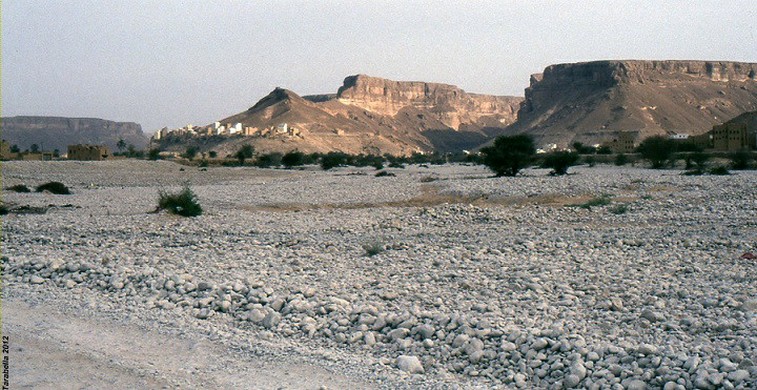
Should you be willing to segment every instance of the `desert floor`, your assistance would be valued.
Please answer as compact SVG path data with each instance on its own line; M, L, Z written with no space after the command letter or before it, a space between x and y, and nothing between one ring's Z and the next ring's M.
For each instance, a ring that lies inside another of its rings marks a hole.
M254 388L258 389L455 388L747 388L757 386L757 261L748 255L757 253L757 171L734 172L731 176L682 176L680 171L607 166L574 167L567 177L549 177L546 170L530 169L516 178L493 178L484 167L456 165L388 169L395 177L375 177L372 168L340 168L333 171L187 167L168 162L129 161L87 162L2 162L3 201L11 212L2 218L2 334L9 337L10 388ZM205 211L200 217L186 218L155 212L159 190L176 192L188 182ZM50 181L64 182L74 194L16 193L6 189L19 183L32 187Z

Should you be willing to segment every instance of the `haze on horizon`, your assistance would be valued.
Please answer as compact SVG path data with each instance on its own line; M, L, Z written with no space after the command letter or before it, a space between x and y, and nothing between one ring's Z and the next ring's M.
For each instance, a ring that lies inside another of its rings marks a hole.
M608 59L757 61L757 3L752 0L731 0L715 2L664 1L486 1L474 2L440 1L244 1L230 2L217 0L200 2L162 1L41 1L7 0L2 2L2 116L35 115L99 118L140 123L147 134L164 126L203 125L249 108L278 85L301 94L335 93L345 76L361 73L396 80L437 82L456 85L469 92L522 96L531 74L538 73L550 64Z

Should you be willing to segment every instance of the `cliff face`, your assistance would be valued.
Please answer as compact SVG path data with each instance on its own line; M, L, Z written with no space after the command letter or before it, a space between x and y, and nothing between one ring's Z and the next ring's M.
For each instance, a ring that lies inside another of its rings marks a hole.
M575 141L586 143L600 143L616 137L619 132L634 132L638 134L637 142L649 136L677 133L699 134L744 112L757 109L757 64L749 63L693 61L599 61L584 63L550 65L543 73L532 76L530 85L525 91L525 99L518 114L518 122L507 129L504 133L531 133L542 146L551 143L566 146Z
M1 136L12 145L17 144L21 150L29 148L32 144L36 144L45 150L50 151L57 149L64 153L70 144L87 144L106 145L113 151L118 151L117 144L121 138L128 144L133 144L138 150L143 148L149 143L149 138L143 133L140 124L128 122L115 122L101 119L28 116L18 116L14 117L2 118Z
M428 111L448 127L458 130L462 124L475 124L485 119L488 125L497 124L505 126L515 121L522 97L512 97L470 94L455 86L435 83L395 81L361 75L346 77L342 87L338 90L337 99L344 104L356 106L381 115L394 116L407 107Z

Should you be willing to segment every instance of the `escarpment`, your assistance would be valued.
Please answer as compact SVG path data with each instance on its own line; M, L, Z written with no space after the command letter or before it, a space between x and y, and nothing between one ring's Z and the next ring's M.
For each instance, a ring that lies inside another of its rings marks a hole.
M403 109L410 107L428 111L437 119L451 128L458 130L464 124L477 124L483 120L488 125L505 126L514 122L522 98L518 97L471 94L455 86L436 83L395 81L362 75L346 77L342 87L338 90L337 99L342 103L359 107L383 115L394 116Z

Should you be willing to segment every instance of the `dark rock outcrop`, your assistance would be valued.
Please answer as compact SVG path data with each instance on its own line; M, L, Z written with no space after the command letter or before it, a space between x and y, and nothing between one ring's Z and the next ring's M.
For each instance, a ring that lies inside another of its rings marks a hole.
M530 85L525 91L525 99L518 114L518 121L506 130L505 134L527 133L533 135L541 146L552 143L565 147L576 141L588 144L600 143L613 139L619 132L636 132L638 141L650 136L682 133L695 135L707 132L712 126L728 120L744 112L757 109L757 63L690 61L597 61L584 63L550 65L543 73L532 76Z
M122 138L127 145L133 145L138 149L142 149L148 144L149 139L143 132L140 124L129 122L115 122L107 120L92 118L76 118L33 116L17 116L13 117L2 118L1 136L10 144L18 145L20 149L24 150L35 144L47 151L57 149L64 153L69 145L76 144L85 144L106 145L113 151L118 151L117 144Z

